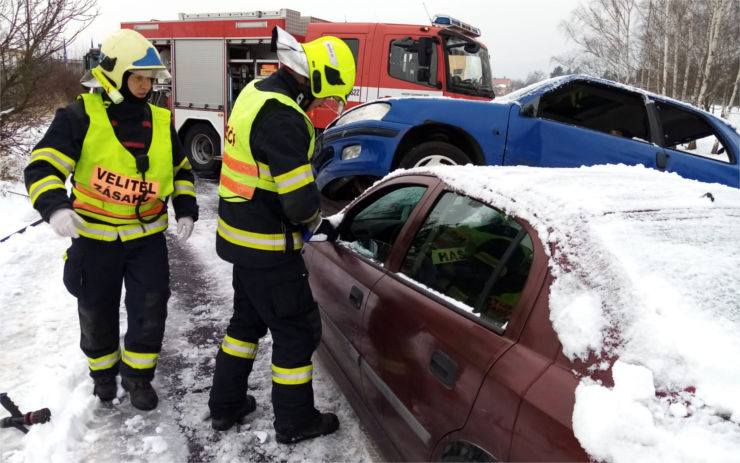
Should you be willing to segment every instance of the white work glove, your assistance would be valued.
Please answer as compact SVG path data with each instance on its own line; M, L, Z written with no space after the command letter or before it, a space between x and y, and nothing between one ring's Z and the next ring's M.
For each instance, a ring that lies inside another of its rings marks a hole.
M185 242L190 236L194 228L194 222L192 218L188 216L186 217L182 217L177 220L177 231L178 237L180 241Z
M49 219L49 223L53 229L59 236L66 237L78 238L79 234L77 230L78 227L82 227L84 224L82 220L74 210L67 208L62 208L53 212Z

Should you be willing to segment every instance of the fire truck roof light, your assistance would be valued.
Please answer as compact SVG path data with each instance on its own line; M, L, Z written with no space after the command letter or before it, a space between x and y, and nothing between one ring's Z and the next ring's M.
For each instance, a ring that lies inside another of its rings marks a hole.
M468 35L479 36L481 35L480 29L463 22L455 18L448 15L435 15L432 21L433 25L443 26L462 32Z

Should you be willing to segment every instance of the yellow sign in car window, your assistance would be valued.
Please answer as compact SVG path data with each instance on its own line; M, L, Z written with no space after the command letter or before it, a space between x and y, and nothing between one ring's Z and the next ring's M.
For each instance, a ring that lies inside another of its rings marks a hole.
M431 255L432 261L435 265L461 261L466 259L465 251L465 247L455 247L457 248L436 249L431 251Z

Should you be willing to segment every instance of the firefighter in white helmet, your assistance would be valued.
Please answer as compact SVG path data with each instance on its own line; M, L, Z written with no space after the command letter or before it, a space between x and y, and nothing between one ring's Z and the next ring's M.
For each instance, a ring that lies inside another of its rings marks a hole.
M255 399L247 394L249 377L261 338L270 330L272 337L272 400L276 441L290 443L334 432L340 423L334 413L320 413L314 406L311 358L321 337L321 320L308 283L306 268L300 253L303 242L302 233L319 223L319 194L313 178L310 162L314 147L314 129L306 113L332 98L343 107L355 81L355 60L349 47L337 37L323 37L302 45L281 28L273 31L273 45L283 66L267 79L253 81L240 93L228 122L219 190L220 199L217 232L217 251L220 257L233 264L234 312L216 357L216 367L209 402L213 429L227 430L255 409Z
M24 173L26 185L33 205L58 235L72 238L72 244L65 254L64 283L71 294L77 298L81 333L80 347L88 359L94 394L103 402L117 397L117 373L121 373L121 385L129 394L134 407L147 411L158 406L158 397L151 384L162 343L169 295L169 263L164 231L168 225L168 200L172 200L180 239L188 239L198 215L193 173L172 125L170 111L151 105L147 101L155 78L168 78L169 74L154 47L136 31L124 29L114 32L102 45L100 65L91 71L95 81L106 93L85 93L67 107L58 110L48 130L34 149ZM124 282L126 287L125 303L128 317L128 327L121 349L119 329L119 304ZM71 174L72 194L68 197L65 182Z

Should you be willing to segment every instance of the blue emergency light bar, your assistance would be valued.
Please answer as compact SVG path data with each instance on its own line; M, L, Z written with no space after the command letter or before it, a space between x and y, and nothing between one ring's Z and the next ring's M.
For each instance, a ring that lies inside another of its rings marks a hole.
M433 25L443 26L454 29L469 35L477 36L481 35L480 29L472 26L457 19L447 15L435 15L432 21Z

